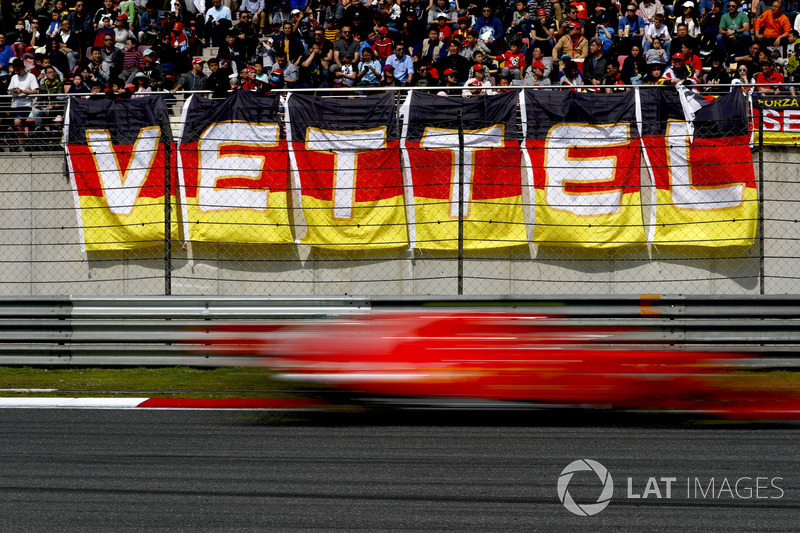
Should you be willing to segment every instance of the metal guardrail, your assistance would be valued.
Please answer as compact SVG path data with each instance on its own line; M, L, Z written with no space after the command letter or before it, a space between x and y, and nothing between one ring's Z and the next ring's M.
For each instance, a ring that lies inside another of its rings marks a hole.
M560 298L426 298L283 298L157 297L115 298L67 297L6 299L0 302L0 364L38 366L212 366L256 364L255 357L222 357L202 351L204 343L213 340L217 328L221 325L247 323L282 324L383 311L498 311L559 317L567 324L590 326L640 326L648 329L625 335L625 342L631 345L659 345L679 349L697 348L759 352L765 367L800 367L800 297L706 297L644 295L615 297L571 296Z

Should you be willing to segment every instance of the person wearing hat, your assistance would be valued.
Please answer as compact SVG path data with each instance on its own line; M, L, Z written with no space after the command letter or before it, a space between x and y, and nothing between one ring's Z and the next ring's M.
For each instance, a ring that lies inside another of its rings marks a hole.
M439 32L439 40L446 44L452 38L453 32L452 28L448 24L448 22L445 13L440 13L435 27Z
M17 130L18 138L18 145L15 151L22 151L22 146L24 139L24 125L32 109L33 99L30 97L38 93L39 84L34 75L27 72L24 62L20 58L16 58L11 61L11 66L14 72L8 87L8 93L12 95L11 104L11 115L14 120L14 124Z
M395 53L386 60L385 66L391 66L393 70L392 77L398 81L401 85L405 85L410 79L414 72L414 67L412 58L405 53L405 49L402 43L395 44Z
M132 98L141 98L147 96L147 92L148 93L152 92L152 88L149 85L149 79L146 74L139 72L133 77L133 84L134 88Z
M546 67L541 60L536 60L527 68L524 84L530 86L551 86L551 80L545 74Z
M458 22L458 14L456 9L452 8L447 0L437 0L429 10L427 19L428 29L430 29L438 25L438 21L441 16L444 20L444 24L455 27Z
M620 40L621 52L625 54L629 53L630 47L633 43L641 44L645 32L645 23L643 18L637 14L637 7L633 4L627 4L624 15L620 17L617 30L617 34Z
M222 0L212 0L212 7L206 10L205 15L205 31L206 41L205 45L208 47L213 43L214 46L219 46L223 36L227 34L230 30L232 25L232 14L230 8L222 5Z
M334 28L337 28L344 23L345 15L345 7L339 0L326 0L325 17L326 24L330 25ZM326 39L330 40L334 43L338 38L335 39L326 35Z
M483 94L490 95L494 95L495 91L492 89L482 89L482 87L488 87L492 85L490 81L486 79L486 67L480 64L476 64L471 68L472 77L464 85L466 88L462 90L462 97L468 98L469 97ZM478 87L477 94L475 87Z
M443 80L442 89L437 92L437 96L447 96L460 94L456 91L460 91L463 84L458 82L456 71L451 68L448 68L443 71Z
M144 51L143 56L143 64L141 71L148 76L150 86L154 91L158 91L162 90L166 79L164 71L162 66L156 62L156 53L152 48Z
M568 33L560 38L553 49L552 56L555 61L562 56L566 55L573 59L585 59L588 55L588 41L581 34L581 26L576 23L570 23L566 29Z
M671 64L664 72L662 79L666 82L674 85L683 81L687 80L696 82L696 79L693 79L693 74L690 68L686 65L684 56L680 51L672 55Z
M443 72L447 70L451 70L456 74L457 82L461 84L465 83L469 76L469 72L471 65L470 61L463 57L460 53L460 43L457 39L453 39L448 46L448 55L438 62L437 67L438 72Z
M377 35L375 42L374 49L377 57L383 64L393 52L394 44L391 38L389 38L389 29L385 26L380 26Z
M465 40L470 30L469 27L470 20L466 17L462 16L457 19L457 28L453 34L453 37L457 37L461 38L462 44Z
M728 87L714 87L718 85L726 85L731 83L731 78L725 64L725 52L720 49L715 49L710 58L710 68L703 78L703 83L709 86L703 88L702 92L709 94L722 95L731 91Z
M180 77L171 91L173 93L181 90L190 91L199 91L205 89L205 85L208 78L203 72L203 68L205 61L201 58L196 58L191 61L191 70Z
M700 33L700 25L695 10L695 3L692 1L687 1L682 4L683 13L676 17L675 24L676 32L678 24L686 24L689 36L696 39Z
M115 37L115 46L124 51L126 48L126 40L130 38L136 38L135 34L127 27L128 17L123 14L119 14L115 19L114 33Z
M779 85L771 85L769 84L784 83L784 79L783 75L775 70L772 60L768 59L760 61L761 71L755 77L756 88L760 95L777 95L781 94L783 87Z
M750 21L748 15L744 12L739 10L739 4L737 0L729 0L727 3L727 12L721 17L718 32L716 39L717 45L724 50L731 56L740 53L748 47L750 39Z
M399 87L404 85L395 77L395 68L391 65L385 64L382 70L382 78L379 84L380 87Z
M535 18L531 25L531 44L538 44L543 47L543 51L546 55L550 54L556 42L556 38L557 26L555 20L547 17L547 10L543 8L539 8L535 14Z

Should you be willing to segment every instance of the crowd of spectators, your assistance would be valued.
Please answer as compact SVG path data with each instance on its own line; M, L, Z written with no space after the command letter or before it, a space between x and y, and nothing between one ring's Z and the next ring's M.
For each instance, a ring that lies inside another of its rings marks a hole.
M780 0L675 0L674 5L657 0L574 0L166 0L17 0L2 3L2 34L0 38L0 94L11 94L12 114L21 136L25 122L59 118L57 92L85 93L92 98L129 98L151 91L204 90L219 98L234 88L264 92L281 87L352 88L387 86L430 87L433 93L470 96L507 90L513 86L568 86L581 91L625 90L624 86L689 81L708 84L757 83L760 93L794 93L793 87L772 84L797 82L800 75L795 47L800 25L796 3L786 9Z

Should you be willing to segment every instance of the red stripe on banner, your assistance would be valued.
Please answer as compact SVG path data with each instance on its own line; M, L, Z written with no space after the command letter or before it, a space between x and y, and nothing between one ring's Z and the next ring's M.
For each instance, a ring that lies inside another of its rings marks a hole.
M355 182L355 202L371 202L403 196L402 177L398 141L386 142L386 149L352 152L345 152L338 154L329 151L307 150L304 142L293 143L302 189L302 194L323 201L333 201L334 170L337 165L336 158L347 158L343 161L338 161L339 166L356 170Z
M255 146L251 144L237 144L234 141L221 145L219 152L216 156L224 161L226 156L259 157L264 158L260 180L255 180L245 177L235 177L223 178L216 180L215 186L221 188L237 188L266 189L272 191L285 191L289 189L288 178L288 155L286 142L281 141L278 146L270 147ZM198 142L182 144L180 148L181 161L187 198L197 198L198 180L200 179L198 170L199 166ZM229 174L236 176L236 168L229 168ZM209 167L208 162L204 160L204 166Z
M710 187L728 185L732 183L744 183L746 187L755 189L756 187L752 155L749 144L750 140L748 136L733 136L721 138L695 138L689 149L689 158L691 166L692 185Z
M142 408L193 408L216 409L221 408L244 409L298 409L320 407L328 405L320 400L312 399L287 398L283 399L275 398L254 398L250 399L244 398L213 399L193 398L151 398L136 406Z

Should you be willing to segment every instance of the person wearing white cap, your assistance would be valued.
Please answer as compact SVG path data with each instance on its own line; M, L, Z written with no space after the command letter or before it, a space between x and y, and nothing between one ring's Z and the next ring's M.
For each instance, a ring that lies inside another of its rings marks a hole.
M677 35L677 28L679 24L686 24L688 31L688 35L693 38L697 38L700 33L700 24L696 15L694 2L690 1L687 1L683 3L682 9L683 13L676 17L674 28L674 34Z

